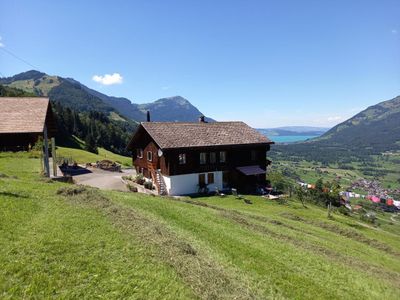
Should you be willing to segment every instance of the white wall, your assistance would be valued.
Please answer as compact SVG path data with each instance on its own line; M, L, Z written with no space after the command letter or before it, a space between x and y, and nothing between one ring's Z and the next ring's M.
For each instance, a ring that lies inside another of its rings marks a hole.
M216 172L198 173L194 173L181 175L169 176L163 176L166 187L169 195L183 195L197 193L199 188L198 183L198 178L199 174L206 174L206 184L208 179L207 173L214 173L214 183L208 185L209 192L213 192L217 189L222 190L222 171L214 171Z

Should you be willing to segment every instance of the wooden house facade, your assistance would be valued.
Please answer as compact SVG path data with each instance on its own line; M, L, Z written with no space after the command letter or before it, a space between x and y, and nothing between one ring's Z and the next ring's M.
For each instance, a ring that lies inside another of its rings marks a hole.
M142 174L146 177L152 179L161 193L172 195L180 195L197 193L201 187L207 187L208 191L223 190L230 188L234 188L243 193L253 193L258 185L265 185L267 161L266 153L270 148L271 141L263 135L242 122L185 123L171 122L144 122L139 125L128 146L133 154L133 164L137 172Z

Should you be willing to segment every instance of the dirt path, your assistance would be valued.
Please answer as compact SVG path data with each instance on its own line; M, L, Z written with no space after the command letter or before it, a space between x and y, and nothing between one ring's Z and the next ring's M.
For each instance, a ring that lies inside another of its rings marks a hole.
M90 168L90 173L78 175L73 176L74 182L78 184L86 185L106 190L128 191L127 187L122 181L121 177L128 175L135 175L135 169L126 169L121 172L122 173L106 171L99 169L94 168Z

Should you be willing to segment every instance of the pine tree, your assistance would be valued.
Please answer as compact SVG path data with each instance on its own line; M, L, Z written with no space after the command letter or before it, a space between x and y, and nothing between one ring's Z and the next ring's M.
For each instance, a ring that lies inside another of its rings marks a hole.
M93 153L98 154L98 151L96 142L90 130L85 139L85 150L86 150Z

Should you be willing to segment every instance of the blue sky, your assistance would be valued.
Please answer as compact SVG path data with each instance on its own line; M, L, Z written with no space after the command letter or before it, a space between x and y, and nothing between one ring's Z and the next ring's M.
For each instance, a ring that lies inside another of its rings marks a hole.
M137 103L149 102L167 96L180 95L188 99L205 114L218 120L242 120L256 127L271 127L289 125L333 126L370 105L400 95L400 1L367 1L330 1L326 0L306 1L196 1L192 0L180 1L12 1L0 0L0 76L10 76L33 68L10 55L5 50L9 51L48 74L74 78L88 86L110 95L126 97ZM117 74L104 80L106 74Z

